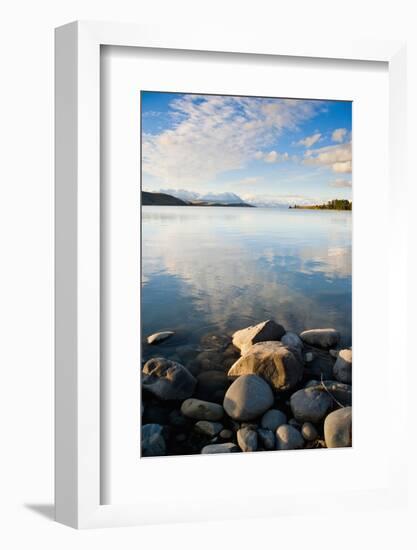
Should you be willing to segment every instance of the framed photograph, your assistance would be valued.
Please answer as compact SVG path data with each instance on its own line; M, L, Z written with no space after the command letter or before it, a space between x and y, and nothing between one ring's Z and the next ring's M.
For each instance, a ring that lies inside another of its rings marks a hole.
M392 367L395 363L395 395L406 385L405 344L406 292L406 249L401 246L406 230L400 207L404 189L405 45L386 41L352 42L302 41L294 43L274 37L225 32L214 37L208 28L178 33L173 30L116 24L75 22L56 29L56 520L77 528L175 521L269 516L325 509L330 500L344 510L402 504L407 486L403 440L406 411L395 406ZM397 434L395 444L386 445L388 432Z

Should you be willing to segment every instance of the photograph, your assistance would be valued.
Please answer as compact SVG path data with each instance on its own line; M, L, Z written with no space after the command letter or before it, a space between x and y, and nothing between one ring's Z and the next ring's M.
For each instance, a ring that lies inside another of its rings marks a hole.
M138 200L141 216L141 294L140 299L141 341L141 421L139 458L148 457L290 450L320 450L352 446L352 101L318 99L269 97L141 90L140 151L141 172Z

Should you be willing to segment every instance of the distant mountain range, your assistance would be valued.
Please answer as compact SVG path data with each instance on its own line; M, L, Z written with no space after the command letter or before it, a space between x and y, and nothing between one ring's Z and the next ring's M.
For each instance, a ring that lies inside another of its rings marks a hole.
M210 206L233 207L255 207L242 201L240 202L235 201L233 202L229 202L217 200L208 200L194 199L184 200L166 193L142 191L142 205L145 206L151 205L158 206Z

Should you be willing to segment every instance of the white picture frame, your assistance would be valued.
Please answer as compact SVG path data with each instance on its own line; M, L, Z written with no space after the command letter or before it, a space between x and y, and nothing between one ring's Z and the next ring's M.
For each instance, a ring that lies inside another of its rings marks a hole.
M174 29L107 23L75 22L56 29L56 423L56 521L78 528L116 526L184 519L184 510L175 499L175 495L161 495L166 498L163 513L152 506L145 510L133 504L101 504L101 417L100 338L101 334L100 171L100 46L118 46L219 52L341 60L380 61L388 64L389 78L389 127L390 191L393 197L400 198L404 184L405 126L405 43L384 41L340 42L289 40L260 34L250 37L237 30L213 34L210 29L192 29L179 33ZM384 490L364 490L355 495L340 495L346 506L356 507L359 503L392 503L404 498L406 480L402 471L392 471ZM187 517L194 520L221 517L238 517L246 511L236 504L234 510L225 511L225 503L215 502ZM317 495L295 493L284 503L270 508L272 514L284 513L295 503L303 510L316 505ZM401 293L395 303L390 303L390 313L405 318L405 298ZM396 259L397 277L404 277L406 249L400 246ZM406 380L405 356L400 354L397 374L398 388L404 387ZM395 237L400 240L405 234L400 212L396 218ZM399 443L396 457L402 451Z

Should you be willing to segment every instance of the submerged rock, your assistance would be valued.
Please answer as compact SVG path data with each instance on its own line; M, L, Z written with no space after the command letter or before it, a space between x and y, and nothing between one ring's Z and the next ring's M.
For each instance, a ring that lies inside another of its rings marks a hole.
M268 341L255 344L242 357L237 360L228 372L228 376L239 376L243 374L257 374L266 380L275 390L282 391L290 389L296 385L302 377L303 367L298 355L278 341Z
M352 444L352 407L345 407L332 412L326 418L324 424L324 433L326 445L329 448L344 447L350 447Z
M275 409L270 409L262 416L261 423L262 428L275 432L279 426L287 423L287 418L285 414L279 410Z
M238 452L239 450L238 446L236 444L229 442L226 443L212 444L206 446L201 450L201 454L210 454L227 453Z
M250 428L242 428L237 431L237 441L240 448L243 452L253 452L257 450L258 442L258 436L256 431Z
M352 383L352 350L348 349L344 349L339 352L335 365L334 363L333 372L335 379L343 383L350 384Z
M291 396L290 401L291 409L296 420L300 422L308 422L317 423L323 418L331 408L333 403L331 396L322 388L315 386L313 387L305 388L297 391Z
M203 400L212 401L218 403L222 403L226 392L231 383L231 381L225 372L214 370L210 370L200 373L197 377L197 387L195 393L195 397Z
M163 426L156 424L146 424L142 426L141 434L142 456L146 457L153 456L161 456L165 455L166 451L166 447L165 440L163 436Z
M182 404L181 409L181 413L186 417L195 419L200 420L208 420L213 421L220 420L223 416L224 412L222 406L216 403L209 402L193 398L185 400Z
M249 374L241 376L234 381L227 391L224 399L223 406L227 414L234 420L243 421L251 420L261 415L273 405L274 397L271 388L261 377L253 374Z
M197 381L191 373L180 363L163 358L152 358L145 363L142 372L142 384L143 388L162 400L181 400L189 397L193 394Z
M303 341L312 346L317 346L326 349L334 347L339 343L340 337L340 333L336 330L332 328L325 328L323 329L313 329L307 330L301 333L300 337Z
M302 449L304 446L304 440L302 436L298 430L290 425L286 424L280 426L276 431L276 450L289 450Z
M285 335L285 329L280 325L271 320L267 320L259 324L242 329L233 334L233 345L241 350L243 347L247 348L256 343L273 340L279 340Z
M171 331L161 331L163 332L158 332L151 335L147 337L147 343L150 344L156 344L161 342L169 338L175 334L175 332Z

